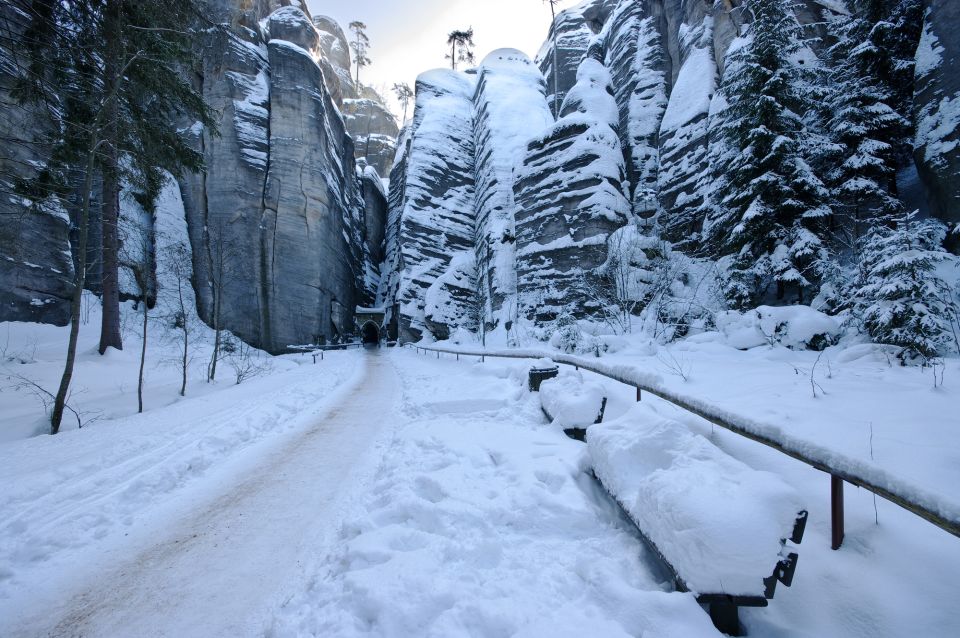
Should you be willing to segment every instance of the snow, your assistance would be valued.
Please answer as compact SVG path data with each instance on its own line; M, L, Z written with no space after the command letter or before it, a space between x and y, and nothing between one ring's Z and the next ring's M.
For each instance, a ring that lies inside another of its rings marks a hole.
M807 306L795 306L779 307L761 306L747 313L731 311L718 313L715 318L718 329L724 334L726 343L735 348L743 350L770 344L777 343L793 349L806 349L819 338L825 341L824 345L838 339L841 331L840 322L835 318Z
M635 388L641 387L671 403L713 419L736 424L745 432L772 441L789 451L895 492L951 520L960 520L960 502L949 486L960 480L960 416L950 407L957 398L956 391L933 390L930 372L894 367L894 359L880 346L868 346L870 355L849 363L842 358L847 343L827 348L822 354L808 351L796 352L780 346L757 347L742 353L725 344L721 333L703 333L673 346L658 347L636 337L631 346L602 358L574 356L541 348L487 349L456 348L461 353L543 358L603 374ZM947 360L945 375L960 375L960 359ZM882 454L871 446L872 434L886 441ZM903 444L905 423L919 424L910 429L910 444ZM681 376L678 366L688 370Z
M916 53L916 60L915 73L918 78L922 77L936 70L942 64L943 60L944 47L940 44L938 36L932 30L932 26L929 18L930 14L928 10L923 23L920 41Z
M315 366L305 356L274 358L274 373L241 385L192 391L168 407L152 402L148 413L95 422L85 429L0 444L0 566L0 634L37 635L56 624L92 635L116 634L323 636L577 635L718 636L692 595L674 593L633 528L588 474L591 467L646 526L645 531L662 535L676 562L694 560L699 547L666 525L668 519L693 530L717 517L726 525L746 511L745 531L760 530L759 520L776 521L777 530L757 532L765 541L746 547L740 529L711 535L772 572L777 548L762 547L769 535L778 539L800 501L811 510L794 587L779 589L769 608L741 610L749 635L774 638L880 638L955 635L955 574L960 567L958 540L882 499L877 504L878 527L870 493L847 487L847 540L839 552L830 551L827 476L763 446L718 429L649 395L637 406L633 389L585 371L585 364L674 395L699 396L700 406L778 425L781 437L819 448L832 463L858 463L927 494L940 489L947 500L958 479L956 393L948 379L960 377L960 362L948 360L946 387L932 392L927 374L888 365L882 351L869 344L829 348L814 375L827 393L811 398L807 376L817 354L767 345L740 352L725 345L721 333L704 333L669 347L672 355L692 363L688 381L676 377L664 363L667 348L629 336L606 358L571 357L539 349L504 352L582 364L579 376L566 368L563 378L598 386L609 399L605 424L590 426L590 449L568 439L542 417L540 396L525 391L528 362L415 355L411 349L333 352ZM31 364L28 347L38 327L4 324L27 363L4 364L36 373L62 344L64 329L46 327L58 338L39 342ZM104 359L90 353L82 376L94 391L131 374L121 352ZM641 503L671 503L654 517ZM5 418L16 394L0 393ZM131 406L114 386L111 402ZM640 471L653 461L665 461L660 471ZM722 580L732 591L740 569ZM155 376L151 396L164 394ZM731 557L713 554L714 568Z
M636 635L687 638L718 635L690 594L667 593L645 562L650 559L635 534L585 472L584 448L545 424L535 397L524 390L526 365L443 363L405 351L395 351L393 360L404 382L403 401L395 410L404 416L385 442L381 461L368 492L362 495L343 524L335 549L320 555L311 584L282 607L268 633L276 638L307 635L340 636L517 636Z
M715 91L716 79L716 66L710 48L703 46L692 46L688 55L682 66L670 96L669 101L661 123L661 134L678 130L708 113L710 108L710 101ZM689 33L691 38L702 39L701 29L707 33L707 39L712 30L712 19L706 18L702 27L695 30L681 27L681 33Z
M564 428L584 427L594 424L599 417L605 401L604 388L595 382L585 382L581 373L563 369L557 378L543 381L540 388L540 398L542 407L547 414L552 417L554 423Z
M680 423L661 417L650 404L640 404L616 421L588 428L587 440L594 471L693 592L762 596L765 588L763 579L769 576L780 559L781 540L790 537L797 515L803 508L796 493L772 473L755 471L720 450L703 436L694 433Z

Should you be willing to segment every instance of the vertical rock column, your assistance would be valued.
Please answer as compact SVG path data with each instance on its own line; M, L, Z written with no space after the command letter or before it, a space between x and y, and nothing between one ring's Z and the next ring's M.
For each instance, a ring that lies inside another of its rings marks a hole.
M577 84L569 91L561 110L562 117L542 135L529 143L523 166L518 171L515 190L518 207L516 218L517 239L518 298L522 314L539 322L551 321L566 310L582 317L596 309L584 284L584 275L606 262L608 236L627 222L630 211L625 185L625 164L618 134L619 113L611 91L609 73L597 59L589 57L580 65Z
M426 291L449 267L457 253L472 252L475 229L474 196L473 96L475 89L474 77L442 68L422 74L417 80L415 114L407 139L402 138L396 166L391 176L390 213L388 240L394 243L387 258L393 273L385 302L395 307L399 325L399 337L403 340L418 340L427 327ZM469 310L461 300L455 310L443 309L463 317Z
M620 0L602 32L606 50L605 64L610 69L615 98L620 112L619 130L626 161L627 175L631 188L631 199L634 214L645 218L654 215L657 209L657 190L659 167L659 129L667 104L669 61L662 45L656 17L651 14L647 2L632 0Z
M289 39L271 39L268 45L270 68L270 162L265 190L261 233L263 248L263 286L267 309L265 342L276 352L289 346L345 336L353 332L352 319L362 257L358 210L361 206L353 161L353 145L326 87L318 61L318 37L311 23L299 9L289 8L272 13L269 20L271 34L280 31ZM294 35L287 32L291 21L303 22L299 31L307 39L294 41Z
M553 118L547 105L542 76L525 54L513 49L500 49L488 55L478 69L478 81L475 99L476 179L476 260L478 284L486 298L485 320L493 327L513 318L516 292L516 254L515 205L513 189L515 168L522 164L527 145L532 136L553 123Z

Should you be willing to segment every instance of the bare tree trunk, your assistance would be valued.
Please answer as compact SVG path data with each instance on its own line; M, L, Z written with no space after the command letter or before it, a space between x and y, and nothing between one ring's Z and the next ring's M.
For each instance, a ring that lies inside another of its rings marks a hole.
M217 251L216 279L214 283L214 304L213 327L215 331L215 338L214 347L208 371L208 383L215 380L217 365L220 354L221 340L221 315L222 297L223 255L222 234L217 243Z
M138 412L143 413L143 401L144 373L148 333L148 312L147 289L145 285L142 289L143 297L142 301L143 307L142 342L139 371L138 388ZM149 269L143 276L146 284L149 277ZM147 261L149 264L149 257Z
M88 154L81 209L78 225L79 234L77 248L78 260L74 281L75 287L71 301L71 325L65 367L51 413L51 434L57 434L60 428L69 388L73 374L81 319L82 297L86 279L86 262L90 200L96 154L99 147L99 141L94 131Z
M183 282L178 278L178 294L180 311L183 323L182 329L183 331L183 345L182 368L182 380L180 392L180 396L185 396L187 381L187 376L189 360L188 356L189 338L189 331L188 320L183 295Z
M456 70L456 40L453 40L451 47L452 47L451 52L451 60L452 70Z

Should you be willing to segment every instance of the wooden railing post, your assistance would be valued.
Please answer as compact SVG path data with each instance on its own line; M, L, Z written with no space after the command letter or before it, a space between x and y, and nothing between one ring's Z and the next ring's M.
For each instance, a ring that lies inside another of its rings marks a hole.
M641 389L642 388L638 387L636 389L636 401L639 402L641 401Z
M832 549L837 550L841 547L844 537L844 480L834 475L831 475L831 518L832 540Z

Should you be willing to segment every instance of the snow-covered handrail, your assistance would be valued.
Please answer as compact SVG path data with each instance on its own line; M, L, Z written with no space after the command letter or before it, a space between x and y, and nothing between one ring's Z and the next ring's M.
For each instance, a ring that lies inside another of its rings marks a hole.
M835 481L841 480L865 489L907 510L955 536L960 537L960 503L950 502L936 494L897 478L888 472L869 463L842 454L823 446L791 435L778 426L761 422L666 388L658 375L646 373L626 364L606 364L601 360L580 357L561 353L529 349L488 350L484 349L450 349L427 345L404 344L425 351L470 356L525 359L549 358L555 362L578 367L630 386L642 390L700 417L713 424L765 445L831 475ZM834 491L834 549L838 547L837 524L842 538L842 495L838 519L836 485Z

